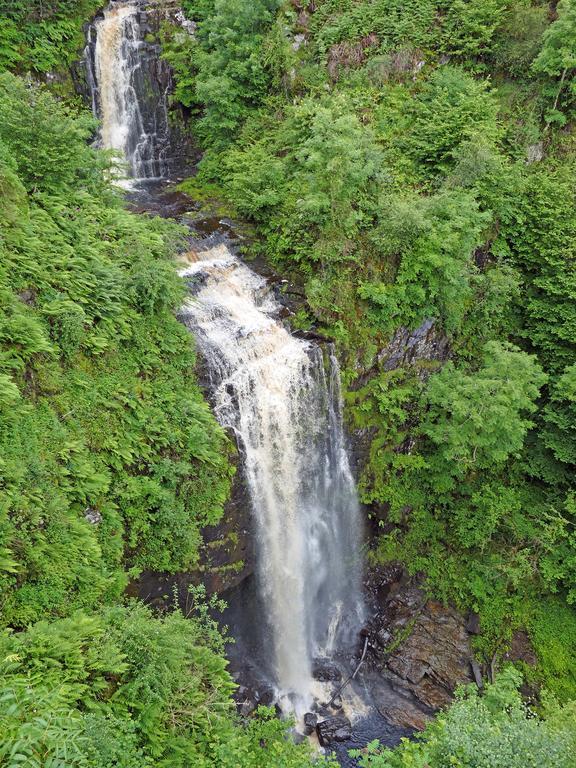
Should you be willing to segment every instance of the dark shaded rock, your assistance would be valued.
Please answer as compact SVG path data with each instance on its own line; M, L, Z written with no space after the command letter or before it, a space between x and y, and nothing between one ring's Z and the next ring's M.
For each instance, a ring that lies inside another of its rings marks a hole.
M233 698L236 703L238 714L244 717L250 716L260 705L271 706L274 702L275 698L273 689L265 684L257 687L250 685L240 685L233 694Z
M434 601L428 601L415 619L408 635L391 654L387 661L387 667L402 679L407 682L418 700L432 709L437 709L451 702L454 689L459 683L471 682L471 664L472 655L462 616Z
M86 521L93 525L98 525L102 520L102 516L99 511L89 507L84 511L84 517Z
M314 731L317 726L318 718L317 714L309 712L304 715L303 721L304 723L304 733L307 735L311 735Z
M167 609L173 605L175 593L180 607L186 615L190 610L192 602L189 592L190 586L204 584L208 594L221 594L237 586L250 576L254 570L255 556L249 495L245 485L241 466L234 477L231 496L226 503L222 520L219 524L203 528L203 542L200 552L200 562L193 571L174 574L158 572L142 572L140 576L129 584L126 591L129 596L137 597L147 603L161 610Z
M31 289L26 289L17 294L21 301L29 306L35 306L36 296L35 292Z
M481 633L480 622L480 618L478 614L471 612L468 617L466 623L466 631L470 634L477 635Z
M256 693L258 704L269 707L274 703L275 699L275 695L273 687L267 686L269 687L260 688Z
M398 717L402 708L387 689L379 706L385 715L404 726L420 727L433 711L448 704L457 685L473 681L472 663L473 659L465 620L458 612L435 601L427 600L424 592L412 582L398 584L378 606L378 610L369 624L369 665L381 674L394 691L401 692L415 703L414 711L409 711L407 717ZM378 573L375 577L377 583L382 574Z
M388 721L399 727L420 730L425 728L432 716L432 711L427 707L419 702L409 690L399 685L392 674L386 671L370 680L370 689L373 702L379 713L385 716Z
M345 716L334 716L320 722L316 726L316 730L319 740L321 746L328 746L335 741L340 742L349 740L352 736L352 730L350 721Z
M521 661L530 666L536 665L538 660L528 634L523 630L517 630L512 637L510 647L503 657L504 662L512 662Z
M436 328L434 319L428 317L419 327L412 331L404 327L398 328L390 341L378 355L378 362L384 371L389 371L402 366L416 366L425 361L431 362L436 361L440 363L445 361L449 354L449 343L447 337L441 334ZM420 373L424 378L429 372L430 366L423 366Z
M331 700L330 704L331 708L337 711L339 711L343 709L343 702L341 696L336 696Z
M250 716L256 709L257 705L254 701L250 700L245 700L247 701L241 703L238 707L238 712L241 716L246 717Z
M201 291L204 287L207 281L208 277L207 273L199 272L191 276L186 277L184 281L189 293L194 296Z
M315 659L313 662L312 674L315 679L322 682L340 681L342 677L342 674L340 670L333 662L328 659Z

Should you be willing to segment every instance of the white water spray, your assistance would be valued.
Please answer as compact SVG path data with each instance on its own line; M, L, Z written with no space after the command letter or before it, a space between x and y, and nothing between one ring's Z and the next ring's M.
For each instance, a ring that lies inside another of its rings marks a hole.
M361 526L357 498L343 439L338 367L332 355L326 361L319 346L294 338L275 317L279 309L264 280L246 267L222 245L200 254L201 259L182 271L192 293L180 315L194 333L210 370L216 414L221 424L234 430L241 448L256 523L259 583L271 628L275 676L279 694L295 712L303 712L312 702L312 660L315 655L328 655L352 637L362 617L361 582Z

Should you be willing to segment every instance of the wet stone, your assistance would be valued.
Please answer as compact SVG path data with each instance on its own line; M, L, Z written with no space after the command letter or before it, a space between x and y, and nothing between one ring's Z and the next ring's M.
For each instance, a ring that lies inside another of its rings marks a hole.
M352 739L352 731L351 722L345 716L334 716L320 722L316 726L316 730L319 740L321 746L327 746L334 742L342 742Z
M337 710L342 710L343 708L343 704L341 696L337 696L332 700L331 705L332 709Z
M304 721L304 733L307 735L311 735L314 731L317 725L318 717L315 713L309 712L304 715L303 723Z
M314 678L315 679L321 682L339 682L342 678L342 674L339 668L334 663L327 659L316 659L313 663L312 673Z

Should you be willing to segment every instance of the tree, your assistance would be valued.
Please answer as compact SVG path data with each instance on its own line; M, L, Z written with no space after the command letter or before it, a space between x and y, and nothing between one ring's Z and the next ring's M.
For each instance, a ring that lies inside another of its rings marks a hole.
M561 124L565 124L566 118L557 108L561 97L565 91L568 97L566 106L570 106L572 98L576 95L576 89L572 79L572 75L576 69L576 7L571 0L562 0L558 5L558 18L545 32L543 36L543 45L533 64L534 71L541 74L545 74L557 80L552 108L547 115L547 123L557 122Z
M476 373L464 374L449 363L436 375L431 377L425 397L429 408L421 427L422 431L437 448L429 460L433 471L461 477L469 471L487 469L503 463L511 456L518 455L528 429L534 424L525 416L537 410L535 402L547 378L534 357L512 346L492 341L484 346L483 366Z
M200 45L195 58L198 71L196 79L196 93L198 101L204 105L204 115L200 123L202 134L209 145L219 148L226 146L236 130L252 108L260 103L265 94L269 78L263 62L262 47L264 33L271 25L278 5L276 0L216 0L213 12L200 22L198 33Z

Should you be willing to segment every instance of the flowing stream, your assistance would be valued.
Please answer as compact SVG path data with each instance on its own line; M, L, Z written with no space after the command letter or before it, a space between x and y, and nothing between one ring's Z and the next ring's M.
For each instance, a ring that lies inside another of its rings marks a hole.
M301 714L313 704L315 688L312 667L315 657L329 658L355 642L363 617L361 582L362 529L356 491L346 451L343 429L338 364L330 348L292 337L279 318L279 307L266 281L243 264L225 245L198 252L182 272L191 293L180 315L194 335L208 368L214 409L220 423L234 432L239 445L255 523L258 583L271 636L268 651L274 686L283 709ZM116 151L125 159L131 177L142 180L163 175L168 128L165 92L150 80L142 27L142 6L135 2L112 2L90 29L85 58L94 110L101 120L100 144Z

